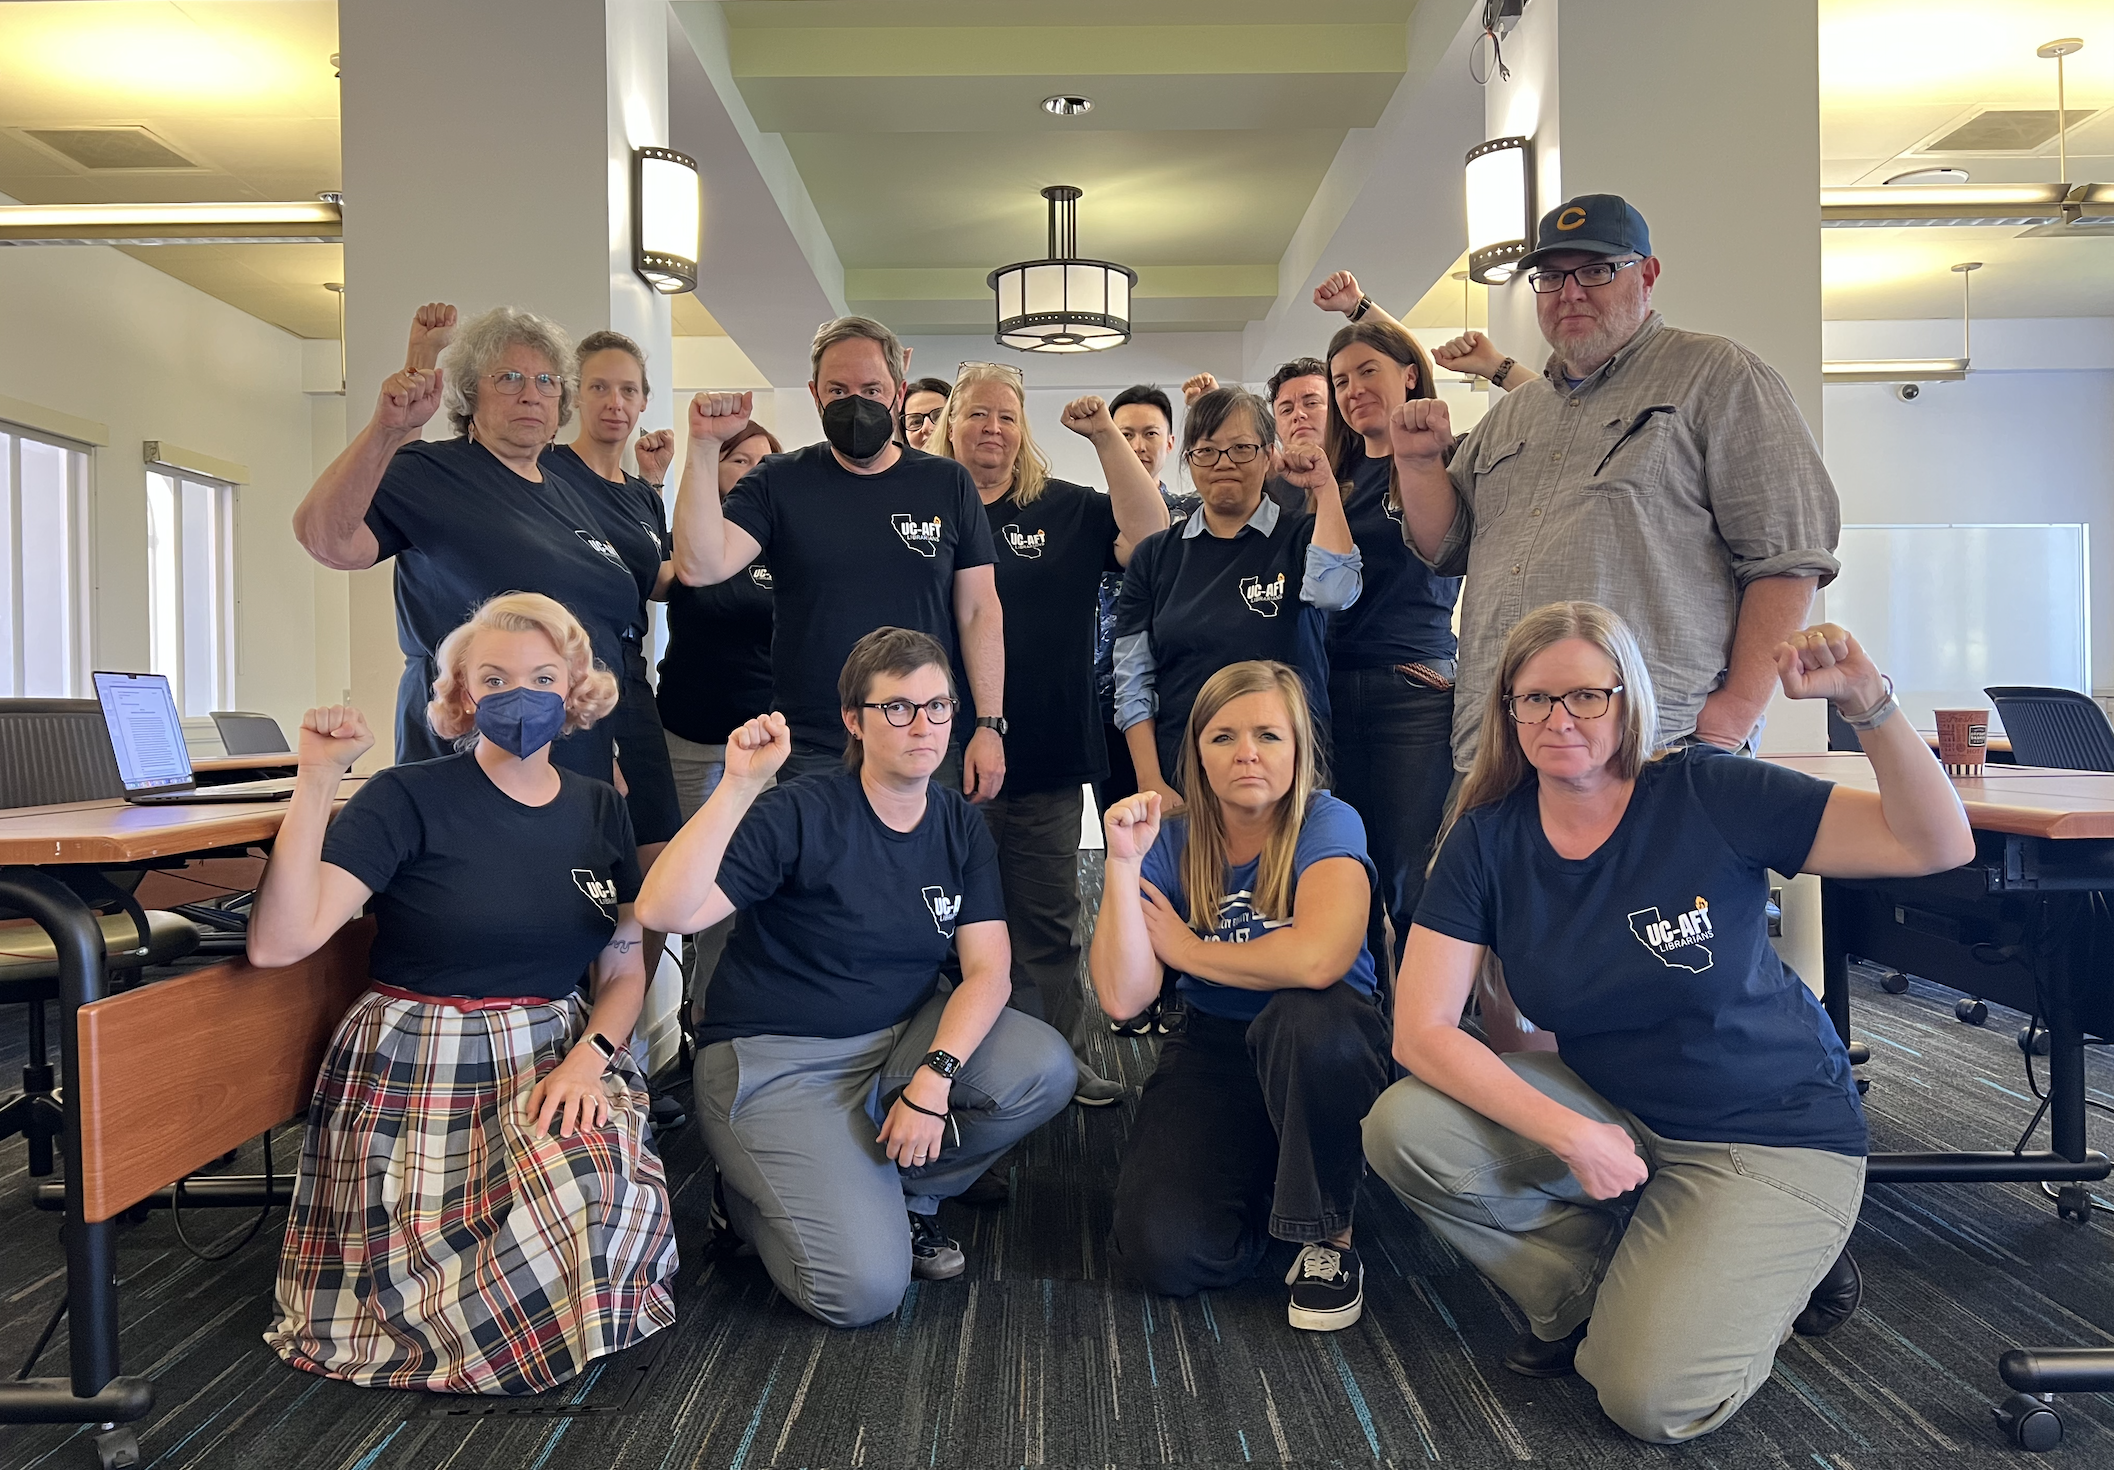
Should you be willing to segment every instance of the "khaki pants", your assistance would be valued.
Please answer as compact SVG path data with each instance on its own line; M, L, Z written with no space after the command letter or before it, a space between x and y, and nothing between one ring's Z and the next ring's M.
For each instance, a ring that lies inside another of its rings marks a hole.
M1591 1317L1575 1363L1611 1419L1638 1438L1666 1444L1691 1439L1719 1427L1761 1386L1792 1323L1845 1245L1859 1210L1866 1161L1821 1150L1682 1141L1662 1137L1594 1092L1552 1053L1515 1053L1504 1060L1537 1090L1587 1117L1626 1128L1652 1172L1644 1186L1617 1201L1593 1201L1556 1156L1411 1076L1388 1088L1363 1123L1365 1152L1372 1166L1432 1230L1512 1297L1542 1340L1558 1340Z

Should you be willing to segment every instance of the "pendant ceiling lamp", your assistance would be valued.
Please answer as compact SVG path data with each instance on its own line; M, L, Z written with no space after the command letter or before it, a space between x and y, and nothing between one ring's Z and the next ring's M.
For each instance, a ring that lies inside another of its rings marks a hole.
M1081 189L1059 184L1040 191L1048 203L1048 258L1003 266L991 272L986 281L995 293L997 343L1020 351L1060 353L1095 351L1119 346L1130 338L1130 296L1138 275L1127 266L1077 257L1076 212Z

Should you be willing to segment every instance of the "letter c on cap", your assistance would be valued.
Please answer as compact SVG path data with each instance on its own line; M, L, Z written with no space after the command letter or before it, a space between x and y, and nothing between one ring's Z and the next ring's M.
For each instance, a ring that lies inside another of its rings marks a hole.
M1574 205L1567 208L1557 217L1556 228L1560 231L1572 231L1582 227L1586 221L1586 210Z

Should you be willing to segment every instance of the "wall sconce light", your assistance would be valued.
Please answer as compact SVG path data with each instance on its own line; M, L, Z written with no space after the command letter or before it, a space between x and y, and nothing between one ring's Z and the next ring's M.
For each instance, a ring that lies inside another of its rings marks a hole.
M677 150L659 147L641 147L634 151L634 270L658 293L673 295L695 290L701 246L702 214L701 183L696 161Z
M1519 136L1492 139L1476 146L1466 156L1465 177L1470 279L1488 286L1505 283L1516 272L1518 260L1530 251L1533 228L1533 187L1530 138Z

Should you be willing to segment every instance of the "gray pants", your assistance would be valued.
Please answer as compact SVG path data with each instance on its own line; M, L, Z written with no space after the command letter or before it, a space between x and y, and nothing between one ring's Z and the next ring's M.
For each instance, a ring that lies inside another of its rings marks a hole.
M966 1188L1005 1150L1069 1103L1077 1073L1071 1051L1051 1028L1015 1011L1003 1011L952 1082L950 1123L935 1161L905 1170L890 1162L876 1136L887 1110L931 1048L947 997L935 995L907 1023L843 1040L763 1035L704 1046L695 1066L695 1094L708 1146L723 1178L730 1222L757 1250L776 1287L803 1310L831 1326L862 1326L894 1312L911 1278L907 1208L925 1214Z
M1083 811L1082 788L1077 786L1017 795L1007 790L980 808L997 847L1012 956L1013 993L1008 1005L1037 1016L1056 1030L1077 1050L1083 1043L1087 1001L1080 974L1078 850Z
M1768 1378L1776 1350L1848 1239L1860 1206L1865 1160L1820 1150L1682 1141L1662 1137L1591 1090L1552 1053L1523 1053L1503 1060L1543 1094L1588 1117L1627 1129L1651 1171L1645 1185L1616 1201L1593 1201L1559 1158L1413 1077L1397 1081L1363 1122L1365 1152L1372 1166L1431 1229L1507 1293L1528 1317L1536 1336L1554 1342L1591 1317L1575 1363L1611 1419L1637 1438L1668 1444L1698 1437L1722 1425Z

